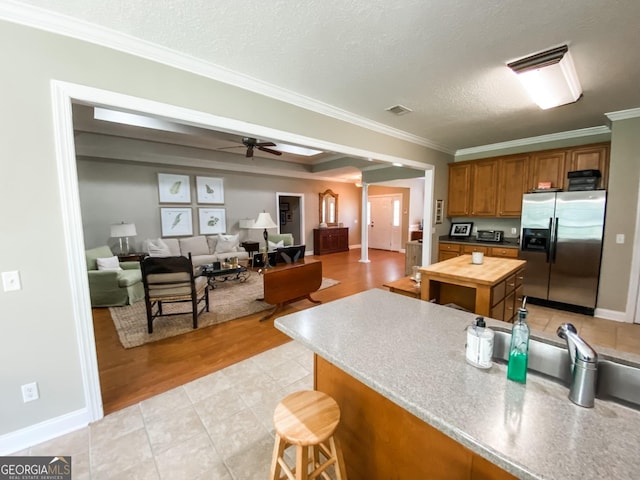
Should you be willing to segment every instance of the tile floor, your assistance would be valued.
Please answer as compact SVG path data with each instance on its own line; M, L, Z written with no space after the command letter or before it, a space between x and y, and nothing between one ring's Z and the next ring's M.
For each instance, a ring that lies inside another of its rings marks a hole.
M15 455L73 455L73 480L132 479L140 480L169 479L264 480L268 474L274 439L272 423L273 410L281 398L294 391L312 388L313 357L311 352L295 342L291 342L110 415L86 428L33 447ZM533 329L554 332L560 323L570 321L592 345L609 347L640 354L640 326L610 321L529 305L529 321Z
M17 452L16 455L67 455L72 455L73 480L132 479L140 480L167 479L264 480L268 475L274 442L272 419L276 405L285 396L297 390L312 389L313 354L294 341L286 344L110 415L86 428L33 447L27 452Z

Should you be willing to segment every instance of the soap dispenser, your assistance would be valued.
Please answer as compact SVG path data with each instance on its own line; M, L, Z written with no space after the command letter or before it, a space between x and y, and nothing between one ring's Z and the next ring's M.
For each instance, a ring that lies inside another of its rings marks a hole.
M466 359L468 363L479 368L486 369L492 367L492 362L494 339L495 332L487 327L483 317L477 317L475 323L471 325L467 328Z
M526 319L528 312L526 308L526 297L524 297L522 305L518 310L518 317L513 326L509 354L507 374L507 378L516 382L522 383L526 383L530 329L527 323Z

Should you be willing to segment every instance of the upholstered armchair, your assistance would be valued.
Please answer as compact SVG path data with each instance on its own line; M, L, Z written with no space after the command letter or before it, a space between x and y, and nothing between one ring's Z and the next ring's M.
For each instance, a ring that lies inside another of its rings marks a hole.
M280 234L268 234L268 241L269 243L277 244L282 241L284 243L280 246L288 246L293 245L293 235L290 233L284 233ZM271 245L270 246L270 250L272 250Z
M87 266L91 303L92 307L103 307L127 305L144 299L144 290L139 262L119 262L107 245L85 251ZM99 264L106 265L106 269L99 269Z

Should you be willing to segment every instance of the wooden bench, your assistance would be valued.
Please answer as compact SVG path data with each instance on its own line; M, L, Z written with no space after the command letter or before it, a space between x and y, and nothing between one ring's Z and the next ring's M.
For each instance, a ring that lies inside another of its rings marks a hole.
M309 259L296 263L263 271L264 287L264 301L269 304L276 305L275 309L260 320L266 320L272 317L281 310L288 303L303 299L307 299L314 303L322 303L311 298L310 294L319 290L322 283L322 261Z

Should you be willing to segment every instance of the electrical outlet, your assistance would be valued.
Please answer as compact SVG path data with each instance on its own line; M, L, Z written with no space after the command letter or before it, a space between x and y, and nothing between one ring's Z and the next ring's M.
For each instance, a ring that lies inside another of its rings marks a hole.
M619 244L624 244L625 240L625 235L623 234L616 234L616 243Z
M513 235L517 234L517 228L513 227L512 229L511 227L511 234Z
M38 387L36 381L28 384L22 385L21 390L22 388L22 394L24 403L25 403L39 399Z

